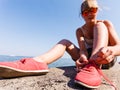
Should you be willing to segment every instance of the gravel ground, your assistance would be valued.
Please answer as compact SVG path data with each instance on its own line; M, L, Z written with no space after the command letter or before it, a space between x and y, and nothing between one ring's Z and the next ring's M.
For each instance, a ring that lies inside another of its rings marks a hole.
M89 89L82 86L78 85L74 83L74 78L76 74L76 72L74 68L75 68L74 66L70 66L68 67L64 67L50 68L49 74L48 72L46 75L38 76L34 76L24 77L8 79L1 79L0 82L0 90L92 90L94 89ZM111 69L107 70L103 70L103 71L108 78L115 84L118 90L120 90L120 66L117 62ZM94 90L114 90L112 86L110 86L108 82L107 82L103 79L102 85L97 89Z

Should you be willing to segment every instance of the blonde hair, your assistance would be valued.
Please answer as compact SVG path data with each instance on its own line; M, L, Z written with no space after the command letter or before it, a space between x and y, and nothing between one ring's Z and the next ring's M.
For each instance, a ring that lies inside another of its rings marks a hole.
M81 5L81 13L85 10L91 8L98 8L99 7L97 1L95 0L84 0L82 4Z

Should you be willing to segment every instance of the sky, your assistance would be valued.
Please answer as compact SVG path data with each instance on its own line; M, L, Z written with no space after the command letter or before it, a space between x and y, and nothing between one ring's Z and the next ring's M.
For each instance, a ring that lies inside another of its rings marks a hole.
M42 54L46 52L50 49L57 43L61 40L63 39L67 39L71 41L76 45L78 46L75 34L76 29L84 24L84 21L81 16L79 16L80 11L80 7L82 0L0 0L0 55L7 55L28 56L37 56ZM98 0L98 3L101 9L99 10L98 17L96 18L104 20L109 20L113 23L117 33L120 37L120 32L119 28L120 24L120 10L118 10L119 5L120 1L118 0ZM69 55L65 53L66 54L62 57L69 57Z

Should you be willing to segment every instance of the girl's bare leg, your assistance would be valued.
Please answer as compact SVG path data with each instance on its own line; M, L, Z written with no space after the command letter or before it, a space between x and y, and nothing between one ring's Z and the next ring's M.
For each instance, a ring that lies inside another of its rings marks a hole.
M65 51L67 51L74 60L78 59L79 57L79 49L71 42L65 39L62 40L55 45L54 47L44 54L37 57L34 57L34 59L41 62L41 61L46 63L49 64L55 61L61 57L62 57Z
M108 45L108 31L104 23L100 22L96 24L94 28L94 38L93 45L93 49L91 57L91 59L95 59L96 58L98 53L101 48L109 46Z

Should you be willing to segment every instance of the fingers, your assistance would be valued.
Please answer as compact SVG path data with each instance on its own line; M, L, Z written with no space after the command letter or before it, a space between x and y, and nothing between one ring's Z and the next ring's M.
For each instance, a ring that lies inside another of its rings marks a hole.
M111 62L114 58L114 57L115 56L111 55L109 56L108 56L105 58L98 57L95 61L97 64L107 64Z
M81 68L81 64L78 59L76 62L76 70L78 73Z
M76 63L76 68L79 69L84 66L84 63L81 63L80 60L77 60Z
M99 64L106 64L111 62L114 58L113 52L108 48L104 48L106 47L102 48L101 47L100 51L99 51L95 62Z
M99 51L101 52L98 52L98 56L103 58L107 58L108 56L112 55L112 51L107 48L103 48Z
M109 64L115 57L112 55L108 56L106 59L108 62Z
M76 66L77 72L79 70L88 63L88 60L84 59L86 60L82 60L78 59L77 61L76 59Z

